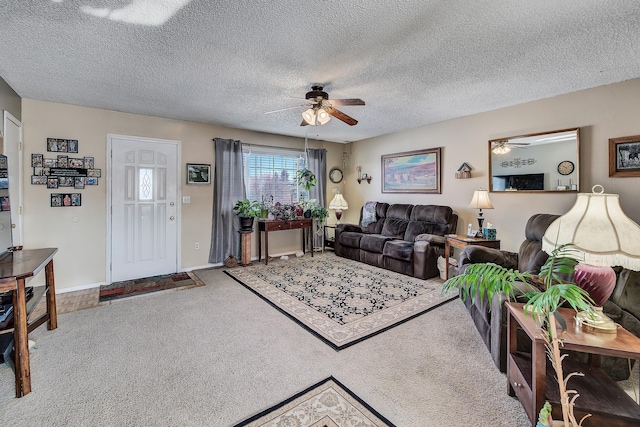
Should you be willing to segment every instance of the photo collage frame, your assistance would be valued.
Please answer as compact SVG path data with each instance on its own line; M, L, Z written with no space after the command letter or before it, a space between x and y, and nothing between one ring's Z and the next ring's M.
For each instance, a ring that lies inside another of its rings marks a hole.
M31 178L31 185L42 185L49 189L56 189L67 188L77 190L81 190L88 186L98 185L101 177L101 169L95 168L95 159L91 156L78 156L79 145L78 140L71 139L47 138L46 143L47 155L38 153L31 154L31 164L33 171ZM81 206L81 193L51 193L51 207L60 207Z

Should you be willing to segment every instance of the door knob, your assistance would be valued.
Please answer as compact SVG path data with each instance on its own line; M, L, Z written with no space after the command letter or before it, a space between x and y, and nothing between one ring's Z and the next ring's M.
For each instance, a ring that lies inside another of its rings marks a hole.
M170 202L170 206L174 206L176 204L174 202Z
M172 222L175 218L175 216L170 216L169 218Z

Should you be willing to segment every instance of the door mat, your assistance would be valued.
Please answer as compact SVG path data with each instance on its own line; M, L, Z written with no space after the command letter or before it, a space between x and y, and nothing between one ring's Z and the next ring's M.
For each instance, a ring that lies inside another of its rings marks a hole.
M172 290L182 290L205 285L195 274L189 272L184 273L177 273L123 281L101 286L99 296L99 301L103 302L161 291Z
M330 377L278 404L234 426L235 427L276 427L280 426L331 427L345 426L394 427L394 425L333 377Z

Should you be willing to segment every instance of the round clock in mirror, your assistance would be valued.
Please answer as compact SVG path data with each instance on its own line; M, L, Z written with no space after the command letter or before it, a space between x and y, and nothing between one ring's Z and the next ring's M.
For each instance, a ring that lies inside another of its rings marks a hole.
M570 161L566 160L561 162L560 162L557 167L558 172L562 175L568 175L572 173L574 171L575 167L574 163Z
M343 179L343 174L342 170L336 167L335 167L330 170L329 174L329 178L332 183L340 183Z

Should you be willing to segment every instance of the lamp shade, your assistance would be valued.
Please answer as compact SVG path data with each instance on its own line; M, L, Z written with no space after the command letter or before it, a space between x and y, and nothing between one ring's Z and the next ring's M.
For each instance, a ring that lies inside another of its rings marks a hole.
M322 125L326 124L330 119L330 115L323 108L319 108L317 112L317 121Z
M309 108L302 113L303 120L308 124L311 125L315 125L316 119L316 113L313 109Z
M542 241L542 249L549 254L558 246L564 244L571 244L584 256L579 261L595 266L619 266L636 271L640 271L640 226L625 215L620 206L618 194L592 193L579 193L575 203L570 210L552 223L547 229Z
M347 210L348 208L348 204L346 200L344 198L342 194L338 193L339 194L336 194L332 200L329 205L329 209L342 210Z
M468 208L485 209L493 209L493 206L490 200L489 196L489 192L486 190L476 190L474 192L472 200Z

